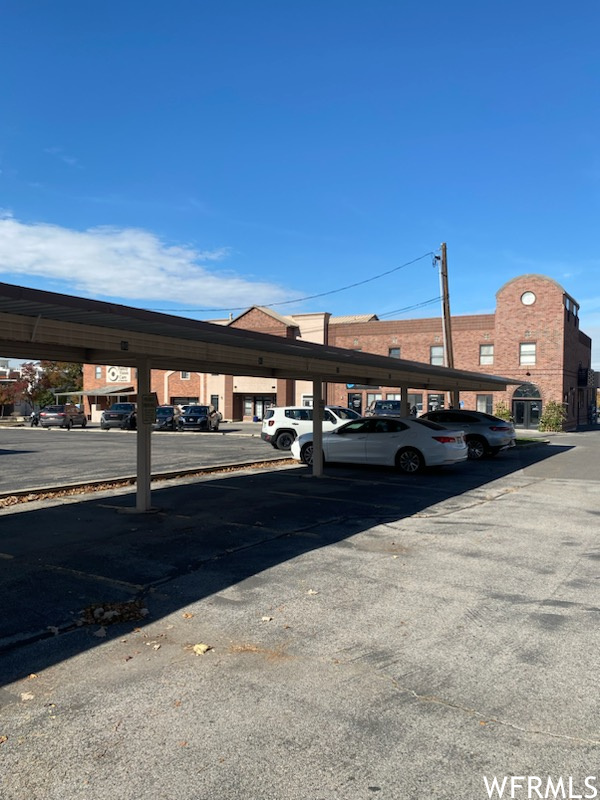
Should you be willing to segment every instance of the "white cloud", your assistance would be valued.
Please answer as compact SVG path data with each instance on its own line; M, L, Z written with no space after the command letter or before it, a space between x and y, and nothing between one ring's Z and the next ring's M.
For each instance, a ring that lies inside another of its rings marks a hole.
M155 301L180 303L189 308L245 308L254 304L268 304L288 299L289 293L282 287L264 282L256 282L215 267L230 255L230 249L198 250L188 245L168 245L153 233L142 229L102 227L79 231L45 223L30 224L17 221L6 211L0 214L0 275L27 276L26 285L46 289L50 281L54 290L94 297L114 298L156 305Z

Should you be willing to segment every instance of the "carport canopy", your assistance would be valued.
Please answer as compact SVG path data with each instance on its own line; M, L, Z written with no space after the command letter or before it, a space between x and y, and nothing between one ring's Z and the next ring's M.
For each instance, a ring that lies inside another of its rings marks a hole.
M470 372L281 337L122 305L0 283L0 353L7 358L62 361L132 367L138 370L138 399L150 393L150 373L151 369L204 372L312 381L316 421L314 426L315 464L313 474L321 474L321 446L322 384L326 382L447 391L504 391L508 385L522 383L521 379ZM150 424L144 423L139 414L137 470L137 511L150 509Z

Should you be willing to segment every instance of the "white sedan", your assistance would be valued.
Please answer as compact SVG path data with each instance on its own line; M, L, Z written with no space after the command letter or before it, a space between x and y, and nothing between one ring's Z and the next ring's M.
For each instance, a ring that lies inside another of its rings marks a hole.
M395 466L404 473L416 473L426 467L453 464L467 460L468 450L463 431L445 429L440 425L422 419L381 417L370 417L352 421L332 431L323 434L323 456L325 461L337 463L352 463ZM313 433L306 433L298 437L291 446L291 457L311 466L313 459Z

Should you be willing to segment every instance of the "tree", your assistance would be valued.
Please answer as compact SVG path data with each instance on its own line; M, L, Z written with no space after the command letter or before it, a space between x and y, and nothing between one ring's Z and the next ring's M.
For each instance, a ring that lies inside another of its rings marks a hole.
M43 360L36 364L31 362L23 364L21 370L22 375L21 380L17 383L17 387L23 397L27 399L32 407L48 405L55 402L55 392L80 392L83 384L83 365L75 363Z
M12 413L15 397L15 382L9 383L0 383L0 417L5 417L5 410L8 409L8 414Z

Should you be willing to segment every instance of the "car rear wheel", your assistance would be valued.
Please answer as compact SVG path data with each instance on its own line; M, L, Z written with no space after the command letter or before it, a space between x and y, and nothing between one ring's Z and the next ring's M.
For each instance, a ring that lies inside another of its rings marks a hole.
M289 450L294 440L294 435L290 432L281 432L276 438L275 443L276 448L280 450Z
M420 452L413 448L405 448L398 453L396 457L396 467L402 472L406 474L415 474L423 470L424 464L423 458Z
M487 446L485 441L480 437L473 436L467 438L468 452L468 458L472 460L478 460L484 457L487 452Z

